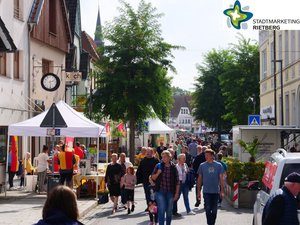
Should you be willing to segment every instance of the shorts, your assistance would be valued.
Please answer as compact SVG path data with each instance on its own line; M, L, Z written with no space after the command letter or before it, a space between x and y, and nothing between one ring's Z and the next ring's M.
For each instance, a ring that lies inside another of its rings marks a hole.
M61 171L60 174L60 184L63 185L64 185L65 181L68 182L70 182L72 179L73 175L73 171L68 172L64 171Z
M110 196L119 196L121 195L121 191L120 184L114 184L112 185L108 185L108 189L109 189Z
M126 201L132 201L133 203L134 199L134 190L129 189L125 189L125 197Z

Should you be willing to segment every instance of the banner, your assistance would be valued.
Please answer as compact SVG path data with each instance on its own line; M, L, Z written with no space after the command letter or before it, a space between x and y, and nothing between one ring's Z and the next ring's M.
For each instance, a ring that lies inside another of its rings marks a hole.
M267 188L272 189L274 179L277 169L277 165L274 163L272 163L267 161L265 166L265 170L264 175L262 180L266 187L269 187Z
M74 138L75 137L66 137L66 138L65 142L67 147L72 148L73 148Z
M106 131L106 136L109 137L110 135L110 124L108 121L105 125Z
M19 137L15 136L10 137L12 138L11 143L11 167L10 171L13 172L17 172L18 170L18 138Z

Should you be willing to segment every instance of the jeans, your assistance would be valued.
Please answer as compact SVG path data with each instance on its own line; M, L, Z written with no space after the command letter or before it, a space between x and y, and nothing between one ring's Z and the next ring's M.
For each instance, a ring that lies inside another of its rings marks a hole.
M145 183L143 183L144 190L147 206L147 208L150 200L150 198L149 185L151 184Z
M121 189L121 202L124 206L127 202L127 201L125 193L125 189L123 186Z
M204 201L204 207L206 212L207 224L210 225L215 225L215 223L217 215L217 207L219 196L219 194L203 193Z
M170 225L171 223L172 218L173 200L174 198L173 193L169 192L164 192L158 191L160 192L156 192L156 200L158 208L158 217L159 225L164 225L165 219L166 216L166 225Z
M188 185L184 184L180 184L180 189L179 196L178 200L174 202L173 209L173 214L177 213L178 211L177 203L181 195L182 192L183 195L184 202L186 209L187 213L189 213L191 211L189 201L188 195L189 193L189 189Z

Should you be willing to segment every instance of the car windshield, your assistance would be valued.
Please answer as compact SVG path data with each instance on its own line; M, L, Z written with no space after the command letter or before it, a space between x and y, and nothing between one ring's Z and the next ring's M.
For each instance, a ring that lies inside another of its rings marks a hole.
M225 134L221 134L221 138L222 142L224 140L229 140L229 135Z
M295 172L300 173L300 164L298 163L292 163L290 164L285 164L283 170L281 177L280 184L280 186L281 188L284 183L284 180L290 173Z

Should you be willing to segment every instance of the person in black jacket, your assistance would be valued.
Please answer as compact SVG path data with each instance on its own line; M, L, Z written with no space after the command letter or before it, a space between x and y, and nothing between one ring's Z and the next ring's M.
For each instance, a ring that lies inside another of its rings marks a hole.
M159 160L154 157L154 152L152 148L147 148L146 156L141 162L137 170L136 177L137 175L137 184L142 183L143 185L146 199L147 207L145 211L149 210L148 209L148 205L150 200L150 196L149 185L150 185L149 181L149 177L152 173L155 167L159 162Z
M198 171L200 164L205 162L206 160L205 155L205 151L207 148L207 146L203 146L199 145L197 147L197 151L198 155L195 158L192 165L196 175L196 181L198 177ZM197 186L197 182L196 185L196 189L195 187L196 195L196 200L195 207L199 207L199 206L201 203L200 199L198 199Z
M262 218L262 225L299 225L297 207L297 201L296 197L300 192L300 174L295 172L289 174L285 179L284 186L273 194L267 202L264 208Z

